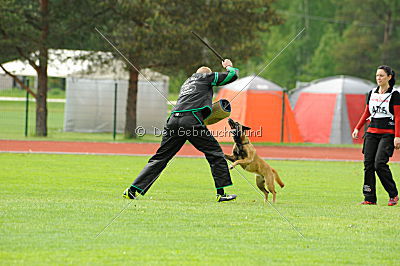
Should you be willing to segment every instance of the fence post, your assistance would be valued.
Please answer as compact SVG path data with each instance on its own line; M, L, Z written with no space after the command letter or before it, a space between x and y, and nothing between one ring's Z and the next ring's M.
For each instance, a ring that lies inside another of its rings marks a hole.
M117 124L117 97L118 85L119 84L115 83L114 96L114 109L113 126L113 140L117 139L116 138L116 132L117 128L116 130Z
M281 124L281 143L285 142L284 141L284 124L285 120L284 122L285 114L285 99L286 89L283 89L282 98L282 107Z
M28 130L29 114L29 93L30 92L26 91L26 96L25 113L25 137L29 136L28 135ZM26 79L26 85L29 89L29 79Z

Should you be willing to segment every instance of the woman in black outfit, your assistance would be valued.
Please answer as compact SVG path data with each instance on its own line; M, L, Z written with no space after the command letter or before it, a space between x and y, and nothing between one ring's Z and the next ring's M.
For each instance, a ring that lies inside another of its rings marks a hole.
M364 162L364 183L363 187L364 201L360 203L363 205L376 205L377 200L376 193L376 183L375 172L376 172L383 186L389 195L389 200L388 205L391 206L397 205L399 199L397 188L390 169L388 165L389 158L393 155L394 149L400 149L400 93L393 88L395 84L395 72L388 66L383 65L378 67L376 74L376 81L378 86L370 91L368 95L366 108L351 136L356 139L361 128L366 122L370 118L370 123L366 132L363 146Z

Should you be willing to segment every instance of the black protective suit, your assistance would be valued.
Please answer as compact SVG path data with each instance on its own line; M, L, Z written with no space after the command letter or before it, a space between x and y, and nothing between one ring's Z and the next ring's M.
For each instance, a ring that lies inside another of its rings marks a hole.
M197 149L205 154L206 159L209 163L214 181L217 189L232 185L229 169L220 145L203 123L203 120L211 114L213 91L212 87L226 84L232 82L238 78L238 69L232 67L228 67L227 72L199 73L195 73L185 81L181 88L177 103L173 109L164 129L161 144L155 155L150 158L147 164L139 174L132 185L140 194L144 195L159 176L167 164L180 149L187 140Z

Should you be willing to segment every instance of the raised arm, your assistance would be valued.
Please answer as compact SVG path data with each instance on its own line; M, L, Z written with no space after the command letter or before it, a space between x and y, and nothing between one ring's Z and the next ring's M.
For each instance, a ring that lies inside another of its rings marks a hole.
M231 60L227 59L226 59L222 62L222 66L228 71L226 72L214 72L214 79L212 83L213 86L219 86L224 85L230 83L234 81L238 78L238 69L233 67Z

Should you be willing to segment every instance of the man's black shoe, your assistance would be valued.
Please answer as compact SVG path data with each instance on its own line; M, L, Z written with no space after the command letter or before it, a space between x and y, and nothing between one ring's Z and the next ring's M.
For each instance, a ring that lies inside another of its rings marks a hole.
M228 201L235 200L237 196L234 194L230 195L226 194L222 195L217 194L217 202L223 202Z
M137 199L137 196L135 191L131 191L129 186L123 193L123 197L129 199Z

